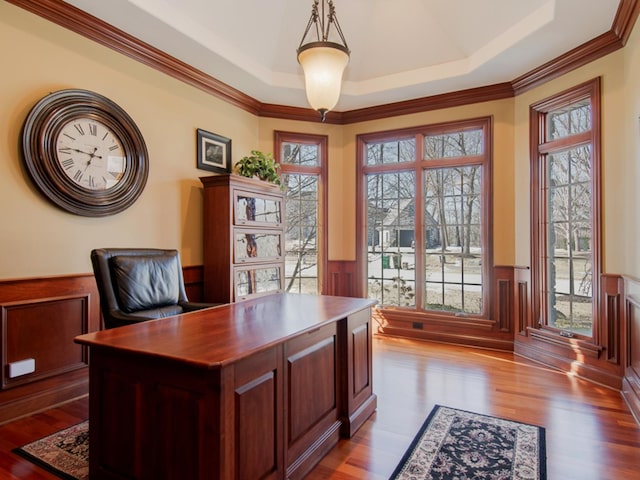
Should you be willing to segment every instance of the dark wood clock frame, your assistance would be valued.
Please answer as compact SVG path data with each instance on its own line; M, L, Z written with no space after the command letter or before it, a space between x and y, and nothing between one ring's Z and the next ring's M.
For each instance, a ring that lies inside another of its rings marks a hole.
M41 99L29 112L22 129L22 156L27 172L40 192L58 207L77 215L97 217L116 214L130 207L140 196L146 184L149 169L148 152L142 134L130 116L119 106L108 98L94 92L78 89L68 89L54 92ZM90 190L74 183L64 172L57 157L56 146L56 138L63 127L76 119L95 119L111 129L121 142L125 156L125 168L122 179L112 188L101 190Z

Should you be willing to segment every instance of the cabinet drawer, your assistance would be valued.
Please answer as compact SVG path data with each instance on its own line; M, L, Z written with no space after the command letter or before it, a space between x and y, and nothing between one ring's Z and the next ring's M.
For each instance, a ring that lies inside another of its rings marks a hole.
M282 259L282 235L280 231L234 229L234 263L275 261Z
M280 292L283 290L284 272L281 264L274 264L272 265L267 265L239 267L234 267L235 301L242 300L255 296Z

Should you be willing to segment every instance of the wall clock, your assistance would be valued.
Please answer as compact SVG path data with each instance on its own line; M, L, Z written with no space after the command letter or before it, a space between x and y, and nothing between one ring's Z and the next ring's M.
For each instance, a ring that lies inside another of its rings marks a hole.
M135 202L145 187L148 175L148 152L143 138L135 123L123 109L104 96L87 90L68 89L52 93L43 98L32 108L25 121L22 132L22 150L23 160L29 175L39 190L58 207L74 214L86 216L107 216L123 211Z

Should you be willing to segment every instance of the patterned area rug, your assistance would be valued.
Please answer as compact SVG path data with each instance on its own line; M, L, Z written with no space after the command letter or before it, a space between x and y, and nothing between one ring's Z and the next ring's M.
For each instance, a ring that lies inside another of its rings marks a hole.
M464 480L469 479L514 480L546 480L545 429L540 427L436 405L423 425L389 480Z
M89 469L88 465L89 457L89 425L88 420L18 448L13 451L64 479L75 480L84 480L89 478Z

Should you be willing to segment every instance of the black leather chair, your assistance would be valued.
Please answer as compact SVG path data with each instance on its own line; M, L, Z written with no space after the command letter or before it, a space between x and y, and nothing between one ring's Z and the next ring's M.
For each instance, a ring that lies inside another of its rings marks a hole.
M111 248L104 248L91 251L91 259L100 299L100 303L105 329L138 323L146 320L155 319L215 306L219 304L189 302L186 295L180 258L178 250Z

